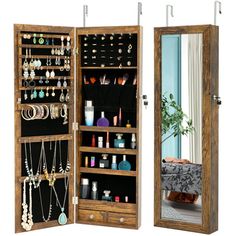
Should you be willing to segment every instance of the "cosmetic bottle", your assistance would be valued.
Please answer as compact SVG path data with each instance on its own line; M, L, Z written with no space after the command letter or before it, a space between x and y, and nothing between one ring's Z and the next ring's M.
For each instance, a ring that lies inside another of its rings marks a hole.
M120 202L120 197L119 196L115 196L115 202Z
M116 127L117 125L117 116L114 116L113 119L113 126Z
M125 196L125 203L128 203L128 196Z
M117 148L125 148L125 139L122 139L123 134L116 134L117 138L118 139L114 139L114 147Z
M136 136L134 132L131 137L131 149L136 149Z
M108 155L109 154L102 154L102 158L99 162L99 168L109 168L109 160L107 159Z
M94 118L94 106L92 106L92 101L88 100L86 101L85 102L85 125L88 126L93 126Z
M93 133L91 143L91 147L96 147L96 142L95 135Z
M109 148L110 147L109 140L109 132L107 132L106 141L106 148Z
M118 166L119 171L120 170L124 170L128 171L131 170L131 165L126 159L126 155L123 155L123 161L120 162Z
M97 182L98 181L92 181L92 184L91 197L92 200L97 200L98 198Z
M95 156L91 156L90 165L90 167L95 167L95 163L96 165L95 160Z
M112 155L112 160L111 169L116 170L117 170L116 156L117 155Z
M103 138L104 137L100 136L98 138L98 148L103 148Z
M128 119L127 121L126 128L131 128L131 125Z
M102 195L102 200L108 201L112 201L112 196L110 196L111 191L109 190L105 190L103 191L104 193L103 197Z
M88 156L85 156L85 162L84 166L87 167L88 167Z
M109 122L107 118L105 116L104 111L101 112L101 116L97 121L97 126L108 127L109 126Z
M80 191L80 198L84 199L88 199L89 197L90 192L89 179L85 178L81 178Z
M122 125L122 111L120 107L119 109L119 113L118 122L118 126L121 127Z

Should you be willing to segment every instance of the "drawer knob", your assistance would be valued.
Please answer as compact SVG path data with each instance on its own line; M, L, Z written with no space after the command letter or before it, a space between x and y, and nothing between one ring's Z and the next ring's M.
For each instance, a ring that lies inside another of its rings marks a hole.
M90 220L94 219L94 215L92 214L90 214L89 217L89 219L92 219Z
M122 217L119 219L120 223L123 223L124 222L124 218Z

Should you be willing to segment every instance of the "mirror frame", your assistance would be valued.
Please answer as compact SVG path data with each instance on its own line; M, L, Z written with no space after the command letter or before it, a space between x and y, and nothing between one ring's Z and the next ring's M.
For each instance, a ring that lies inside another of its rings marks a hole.
M210 234L211 233L218 230L218 106L212 95L218 96L218 49L219 27L214 25L197 25L193 26L161 27L154 28L154 78L154 132L154 226L164 227L197 232ZM161 36L167 34L196 34L201 32L203 36L203 65L202 80L203 84L202 109L202 224L196 224L166 219L161 218L161 165Z

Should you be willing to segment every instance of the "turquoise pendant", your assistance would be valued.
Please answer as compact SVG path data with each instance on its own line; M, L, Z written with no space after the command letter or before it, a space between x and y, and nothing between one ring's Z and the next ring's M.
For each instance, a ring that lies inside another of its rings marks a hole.
M62 212L59 216L58 219L58 223L61 225L65 225L67 222L67 217L65 213L64 212L63 210Z

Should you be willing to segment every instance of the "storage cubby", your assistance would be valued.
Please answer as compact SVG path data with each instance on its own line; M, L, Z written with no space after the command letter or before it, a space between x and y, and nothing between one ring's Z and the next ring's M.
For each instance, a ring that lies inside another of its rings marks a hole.
M119 227L138 228L140 224L139 210L140 206L140 155L141 137L140 133L141 111L140 101L141 93L141 28L136 26L117 27L79 28L25 25L15 25L15 176L15 190L16 194L15 227L16 232L26 231L71 223L78 223L95 224ZM85 117L85 106L87 101L91 101L94 108L92 125L87 125ZM88 179L90 191L87 198L81 198L81 179ZM97 121L101 117L102 111L109 122L109 126L101 126ZM97 181L97 197L91 198L92 183ZM111 200L103 198L105 190L110 191ZM108 164L103 163L103 154L107 155ZM103 145L97 143L100 136L103 140ZM91 166L91 156L95 157L94 165ZM117 138L121 134L121 141L114 142Z

